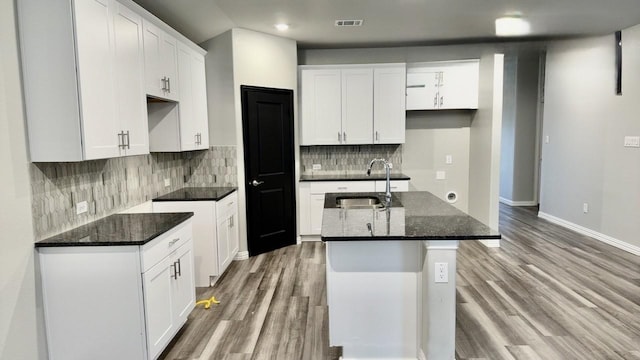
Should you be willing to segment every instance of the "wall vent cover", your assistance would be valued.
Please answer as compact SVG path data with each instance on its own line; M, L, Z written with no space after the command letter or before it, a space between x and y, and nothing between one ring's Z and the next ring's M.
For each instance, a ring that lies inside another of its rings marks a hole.
M362 26L363 22L363 20L335 20L335 26L338 27L351 27Z

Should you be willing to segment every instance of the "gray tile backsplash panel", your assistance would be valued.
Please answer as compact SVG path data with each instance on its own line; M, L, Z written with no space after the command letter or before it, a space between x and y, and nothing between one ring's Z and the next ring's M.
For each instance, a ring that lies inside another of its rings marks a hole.
M146 155L71 163L32 163L30 169L32 193L32 211L36 236L39 240L86 223L123 210L185 186L237 186L237 170L235 150L234 146L223 147L213 147L208 150L182 153L155 153ZM76 203L87 200L88 212L76 216ZM164 187L164 179L170 179L171 185Z
M393 172L402 172L402 145L355 145L351 146L341 145L339 146L301 146L300 153L301 174L337 174L362 173L366 172L367 165L373 158L383 158L393 164ZM372 172L375 173L384 173L384 169L380 164L376 164ZM321 170L313 170L313 164L321 164Z

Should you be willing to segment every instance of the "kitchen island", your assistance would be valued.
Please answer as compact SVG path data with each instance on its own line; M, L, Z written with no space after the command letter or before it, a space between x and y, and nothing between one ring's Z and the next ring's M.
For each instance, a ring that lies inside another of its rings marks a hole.
M328 193L325 197L321 237L327 244L327 294L329 310L330 346L343 346L343 359L455 359L455 324L456 314L455 293L456 253L459 241L500 238L501 234L428 192L393 193L390 204L385 204L385 193ZM372 204L350 204L348 199L367 199Z

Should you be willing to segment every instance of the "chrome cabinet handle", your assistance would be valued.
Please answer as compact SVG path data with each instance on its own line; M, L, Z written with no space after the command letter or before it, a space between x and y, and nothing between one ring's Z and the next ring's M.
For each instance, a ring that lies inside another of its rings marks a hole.
M338 132L338 142L341 143L342 143L342 139L341 132Z
M170 79L171 78L167 77L167 90L170 94L171 92L171 86Z
M121 150L124 146L124 138L123 140L124 133L121 131L122 132L118 133L118 146Z
M343 132L343 140L346 144L347 140L346 132Z
M438 97L437 93L434 97L434 107L436 107L438 103Z
M377 131L375 132L376 136L375 134L376 141L379 141L379 132Z
M407 85L406 88L425 88L426 86L425 84L422 84L418 85Z
M175 243L179 241L179 238L176 238L174 239L168 243L168 247L170 247L174 245Z
M181 259L178 259L177 264L177 276L181 276Z
M170 277L174 279L178 279L177 278L176 263L174 262L171 266L170 264L170 269L173 268L173 273Z
M254 179L251 183L249 184L255 187L260 185L264 183L264 181L258 181Z
M230 218L230 227L233 228L235 223L234 218L236 217L232 216Z
M126 148L129 149L130 149L130 139L129 130L127 130L125 136L126 134Z
M337 187L338 190L346 190L349 188L347 187Z
M161 90L166 91L167 91L167 78L165 77L164 76L161 80L163 84L163 88L162 86Z
M440 106L444 105L443 104L443 96L441 96L440 99Z

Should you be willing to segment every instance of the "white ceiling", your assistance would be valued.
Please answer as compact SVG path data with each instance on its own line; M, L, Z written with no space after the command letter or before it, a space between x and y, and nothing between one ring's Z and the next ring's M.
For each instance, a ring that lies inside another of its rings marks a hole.
M301 47L354 47L388 45L400 45L494 40L494 19L500 16L516 13L529 20L533 38L542 38L606 34L640 23L640 4L638 0L133 0L198 44L234 27L239 27L295 39ZM363 27L345 28L336 28L333 22L338 19L364 19ZM281 22L291 24L287 32L278 32L273 25Z

